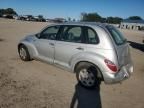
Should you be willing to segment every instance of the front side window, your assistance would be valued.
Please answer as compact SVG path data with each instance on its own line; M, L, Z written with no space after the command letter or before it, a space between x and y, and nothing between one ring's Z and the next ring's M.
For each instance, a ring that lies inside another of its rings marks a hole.
M71 26L69 27L65 26L63 29L63 33L61 34L60 39L62 41L70 42L81 43L82 41L81 37L82 35L82 28L80 27L75 26L77 27L73 26Z
M112 26L107 26L107 28L111 35L117 45L120 45L125 43L126 42L126 38L124 38L124 37L120 31L114 27Z
M40 39L44 39L55 40L58 32L59 30L59 26L52 26L54 27L49 27L42 31L42 33L40 35Z

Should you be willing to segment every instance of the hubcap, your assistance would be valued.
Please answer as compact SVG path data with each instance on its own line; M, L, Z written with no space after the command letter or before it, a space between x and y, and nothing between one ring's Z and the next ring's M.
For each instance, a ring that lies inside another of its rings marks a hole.
M89 87L94 85L95 81L95 77L92 71L87 69L82 69L79 74L79 79L82 84L86 86L90 86Z
M20 57L23 59L27 58L26 57L26 52L24 48L20 48L20 52L18 53L20 53Z

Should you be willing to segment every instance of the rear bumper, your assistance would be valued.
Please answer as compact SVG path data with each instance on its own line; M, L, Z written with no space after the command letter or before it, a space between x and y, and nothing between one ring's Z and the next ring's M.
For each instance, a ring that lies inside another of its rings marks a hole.
M118 83L129 78L133 72L133 64L128 64L124 66L120 69L120 71L116 73L113 73L105 72L104 77L104 82L107 84L111 84Z

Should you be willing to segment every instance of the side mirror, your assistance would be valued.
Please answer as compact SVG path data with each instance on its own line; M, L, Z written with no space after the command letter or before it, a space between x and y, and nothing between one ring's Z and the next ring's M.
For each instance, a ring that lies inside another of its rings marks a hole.
M38 34L34 35L38 38L40 38L40 33L36 33Z

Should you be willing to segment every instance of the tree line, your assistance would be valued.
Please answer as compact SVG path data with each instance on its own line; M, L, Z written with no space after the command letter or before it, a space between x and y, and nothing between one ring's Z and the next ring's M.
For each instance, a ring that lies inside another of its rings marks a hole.
M97 13L81 13L81 21L89 21L96 22L109 23L116 24L120 24L122 20L125 20L123 18L119 17L109 17L105 18L101 16ZM126 19L133 20L144 20L139 16L131 16Z
M96 12L94 13L88 13L84 12L82 13L81 14L80 22L81 21L96 22L109 23L116 24L120 24L123 19L124 18L118 17L111 17L113 16L105 18L101 16L97 13ZM6 8L8 9L0 9L0 17L2 17L4 15L18 15L16 11L15 10L11 8ZM144 20L139 16L131 16L126 19L133 20ZM43 19L43 16L41 15L39 15L39 18ZM70 21L71 18L69 17L68 21ZM33 16L31 15L30 15L28 16ZM75 21L75 20L76 19L72 20Z
M7 14L13 15L17 15L16 11L13 10L15 9L9 8L5 9L0 9L0 16Z
M13 9L12 8L8 8L6 9L0 9L0 17L2 17L12 19L15 17L13 16L17 16L17 19L20 20L34 21L38 21L45 22L45 20L43 16L44 15L40 15L36 16L36 18L32 15L24 15L18 16L17 12Z

